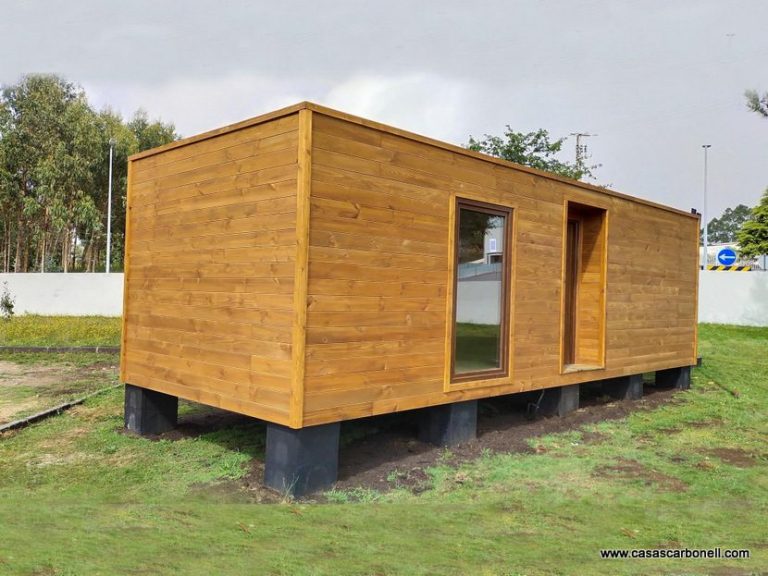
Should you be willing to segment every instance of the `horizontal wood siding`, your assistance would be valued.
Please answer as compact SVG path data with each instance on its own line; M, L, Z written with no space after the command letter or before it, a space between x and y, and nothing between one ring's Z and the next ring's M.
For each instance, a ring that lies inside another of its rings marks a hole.
M296 248L298 113L285 116L132 160L129 196L123 373L126 382L287 425L292 379L291 349Z
M338 115L313 112L313 132L304 414L304 426L382 413L692 364L695 360L696 220L685 215L476 158ZM450 207L457 196L514 208L511 322L511 376L476 386L450 387L445 380L448 299L450 294L449 249ZM606 322L606 369L562 375L560 362L564 212L566 200L608 210Z

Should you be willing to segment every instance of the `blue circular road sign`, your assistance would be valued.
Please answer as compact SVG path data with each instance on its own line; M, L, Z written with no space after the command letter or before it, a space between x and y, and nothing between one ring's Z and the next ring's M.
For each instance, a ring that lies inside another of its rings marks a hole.
M736 253L733 249L729 248L724 248L718 252L717 257L719 263L726 266L731 265L736 261L737 257Z

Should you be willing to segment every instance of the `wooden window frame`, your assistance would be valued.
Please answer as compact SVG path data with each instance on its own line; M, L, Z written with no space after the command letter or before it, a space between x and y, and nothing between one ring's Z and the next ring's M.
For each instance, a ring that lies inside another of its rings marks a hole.
M463 384L508 377L510 372L510 352L509 348L510 330L510 295L512 255L513 209L505 206L457 197L455 201L454 222L452 275L453 289L450 322L450 385ZM456 346L456 327L457 309L460 229L461 209L466 209L505 218L503 250L504 257L501 278L501 310L499 344L500 350L500 367L496 369L481 370L457 374L455 370Z

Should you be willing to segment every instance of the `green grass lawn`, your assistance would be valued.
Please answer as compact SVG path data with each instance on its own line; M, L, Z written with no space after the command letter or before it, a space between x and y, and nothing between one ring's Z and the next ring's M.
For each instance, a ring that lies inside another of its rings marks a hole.
M263 456L263 428L256 422L177 441L152 441L122 434L121 390L106 393L65 414L0 438L0 575L176 575L392 575L739 574L758 573L768 565L768 416L768 330L702 325L699 344L706 363L694 372L694 388L654 411L638 411L628 418L531 440L534 454L489 454L457 468L442 464L429 470L430 489L416 496L400 488L384 493L332 493L333 504L294 503L254 504L245 493L221 489L246 474L248 463ZM749 548L753 556L748 560L600 560L600 548L638 548L654 547Z
M121 319L113 317L87 316L85 317L59 316L20 315L6 321L0 319L0 346L119 346L121 337Z

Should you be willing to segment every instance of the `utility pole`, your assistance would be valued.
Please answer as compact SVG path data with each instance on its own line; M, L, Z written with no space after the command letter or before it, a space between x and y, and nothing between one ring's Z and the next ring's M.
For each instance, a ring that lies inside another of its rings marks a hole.
M708 231L707 208L707 188L708 166L708 150L712 145L706 144L702 146L704 153L704 195L702 215L703 223L703 250L704 254L703 259L703 265L705 270L708 263Z
M594 134L577 132L575 133L570 133L571 136L575 136L576 138L575 156L576 164L579 168L583 167L585 161L588 157L587 151L588 149L586 144L582 144L582 138L597 136L597 134Z

